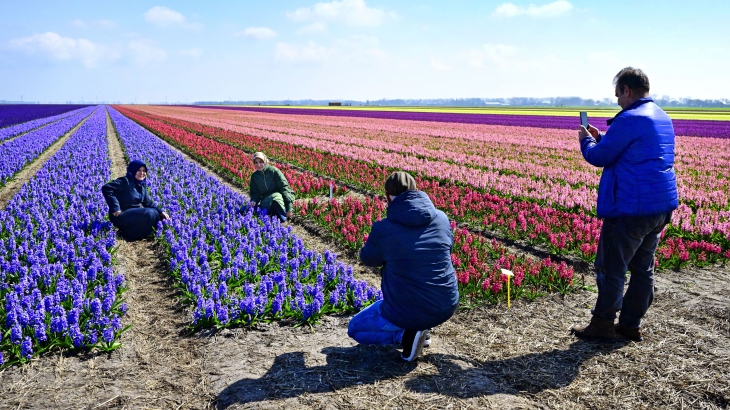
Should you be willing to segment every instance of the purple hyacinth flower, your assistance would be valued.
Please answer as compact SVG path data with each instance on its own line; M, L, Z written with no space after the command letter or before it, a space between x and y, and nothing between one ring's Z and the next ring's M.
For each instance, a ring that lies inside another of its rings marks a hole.
M98 298L94 298L90 303L89 307L91 312L94 317L99 318L102 314L102 305L99 299Z
M35 326L35 338L41 341L46 341L47 339L45 325L40 324Z
M112 343L114 340L114 332L112 328L110 327L105 327L103 330L103 339L108 343Z
M22 337L22 330L19 324L17 322L12 326L11 331L11 341L12 343L17 345L21 343Z
M32 343L32 339L28 336L26 336L23 341L21 345L21 356L28 358L31 358L33 354Z

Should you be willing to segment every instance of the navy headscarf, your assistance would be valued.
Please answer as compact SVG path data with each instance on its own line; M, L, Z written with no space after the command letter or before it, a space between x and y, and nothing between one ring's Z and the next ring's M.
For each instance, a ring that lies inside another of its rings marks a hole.
M127 172L126 176L137 185L146 185L147 178L141 181L137 180L135 176L137 172L141 167L145 167L146 171L148 168L146 164L141 161L137 160L132 160L129 164L127 168Z

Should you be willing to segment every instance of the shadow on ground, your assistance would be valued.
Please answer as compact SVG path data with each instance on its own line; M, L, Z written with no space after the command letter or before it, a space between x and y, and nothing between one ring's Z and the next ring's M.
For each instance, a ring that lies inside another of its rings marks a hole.
M296 397L306 393L326 393L356 385L373 384L385 380L406 377L405 386L411 391L421 393L437 393L462 398L469 398L504 393L516 394L520 392L535 393L568 385L577 377L582 363L596 356L605 354L625 346L628 342L619 342L611 344L576 341L565 350L556 349L541 353L534 353L502 360L480 362L448 354L425 354L420 359L421 366L433 371L425 372L420 369L414 372L420 363L409 363L402 360L392 347L383 347L359 345L351 347L328 347L321 350L327 357L325 365L312 367L305 366L305 352L292 352L277 356L268 372L258 379L241 379L225 388L217 397L217 409L224 409L237 403L247 403Z

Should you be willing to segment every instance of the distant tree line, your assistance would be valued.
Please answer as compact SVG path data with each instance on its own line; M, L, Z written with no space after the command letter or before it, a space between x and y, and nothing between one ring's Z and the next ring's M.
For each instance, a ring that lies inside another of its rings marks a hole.
M489 98L425 99L391 99L369 100L364 101L340 99L322 100L305 99L301 100L252 100L230 101L198 101L192 104L197 105L262 105L269 106L273 105L284 106L326 106L331 102L341 102L343 106L446 106L461 107L507 106L586 107L594 106L611 107L616 106L616 100L612 98L605 98L601 100L585 99L578 97L556 97L542 98L515 97L511 98ZM677 99L666 96L653 96L658 105L665 107L687 107L730 108L730 99L712 100L707 100L684 98Z

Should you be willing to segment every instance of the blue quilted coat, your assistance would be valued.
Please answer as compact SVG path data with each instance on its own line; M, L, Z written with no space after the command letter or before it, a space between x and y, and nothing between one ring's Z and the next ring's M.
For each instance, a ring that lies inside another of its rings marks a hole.
M651 98L643 98L635 102L608 121L609 128L605 135L601 134L597 140L591 137L584 138L581 142L582 153L587 162L597 167L603 167L598 193L597 214L599 218L646 216L668 213L678 207L678 196L674 163L674 131L671 119Z
M383 293L382 316L391 323L404 329L423 330L440 325L453 315L459 303L458 285L451 259L451 252L454 241L448 217L441 211L436 209L426 193L419 191L407 191L397 196L388 206L387 218L373 223L371 233L360 253L361 262L366 266L383 267L381 288Z

